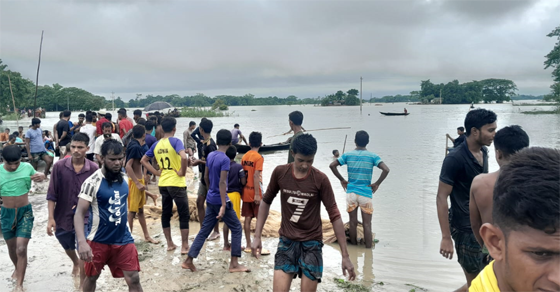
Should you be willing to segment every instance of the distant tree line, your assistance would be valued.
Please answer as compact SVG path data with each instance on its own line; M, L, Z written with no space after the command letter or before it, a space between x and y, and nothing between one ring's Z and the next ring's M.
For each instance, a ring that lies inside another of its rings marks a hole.
M360 100L358 97L359 91L356 89L349 89L346 93L340 90L333 94L328 95L320 99L320 103L322 106L339 105L355 106L360 104Z
M437 98L444 104L458 104L477 103L481 102L488 103L492 102L501 103L506 101L510 101L512 97L516 95L517 87L513 81L505 79L496 79L492 78L479 81L473 81L460 84L458 80L454 80L446 84L442 83L438 84L434 84L429 80L421 81L420 100L428 103Z
M553 68L552 75L554 83L550 86L551 90L551 94L545 95L544 99L548 101L553 101L560 102L560 26L559 26L546 36L551 37L556 37L557 41L554 47L549 54L545 56L546 59L544 63L545 66L544 69Z

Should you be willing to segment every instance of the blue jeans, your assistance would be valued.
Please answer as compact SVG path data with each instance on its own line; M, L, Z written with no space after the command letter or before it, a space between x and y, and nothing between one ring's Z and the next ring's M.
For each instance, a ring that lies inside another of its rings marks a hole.
M197 257L206 240L212 231L218 220L216 217L218 216L221 206L207 203L205 216L201 228L189 250L188 255L193 258ZM232 203L228 201L226 204L226 210L222 220L228 227L230 229L232 238L231 243L231 257L241 257L241 250L242 228L241 224L233 208Z

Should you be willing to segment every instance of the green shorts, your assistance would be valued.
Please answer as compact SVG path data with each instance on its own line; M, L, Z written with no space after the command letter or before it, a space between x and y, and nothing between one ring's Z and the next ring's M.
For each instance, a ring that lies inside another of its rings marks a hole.
M31 204L18 208L10 208L2 207L0 212L1 228L5 241L14 238L14 237L31 238L31 234L33 227L34 218Z

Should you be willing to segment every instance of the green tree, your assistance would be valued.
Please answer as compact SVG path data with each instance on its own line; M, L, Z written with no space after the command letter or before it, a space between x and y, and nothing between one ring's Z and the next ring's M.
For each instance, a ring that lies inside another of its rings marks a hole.
M348 95L345 99L345 105L350 106L359 105L360 103L360 102L359 98L354 95Z
M348 96L349 95L358 96L359 92L357 89L351 89L347 91Z
M546 59L544 63L545 66L544 69L553 68L552 75L554 83L550 86L551 90L551 94L545 96L545 100L552 100L560 102L560 26L559 26L546 36L551 37L556 37L557 41L553 49L545 57Z
M342 101L344 100L346 95L343 91L340 90L335 93L336 101Z
M515 96L515 92L518 90L516 85L513 81L505 79L491 79L487 79L480 81L482 85L482 98L486 104L487 103L494 101L497 103L502 103L505 101L510 101L512 96Z

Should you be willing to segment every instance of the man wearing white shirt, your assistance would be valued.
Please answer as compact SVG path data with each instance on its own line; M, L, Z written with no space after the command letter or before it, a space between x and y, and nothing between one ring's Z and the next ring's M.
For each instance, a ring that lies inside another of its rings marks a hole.
M92 124L93 118L92 114L87 114L85 118L86 123L85 124L85 125L80 128L80 132L86 134L89 138L89 146L88 144L89 149L86 153L86 158L91 161L94 161L94 151L96 142L95 137L96 131L96 127Z
M106 122L102 124L102 131L103 135L98 137L95 141L94 152L96 158L101 168L101 147L106 140L108 140L113 139L119 141L122 145L122 141L118 134L114 133L112 133L113 127L113 126L110 122Z

